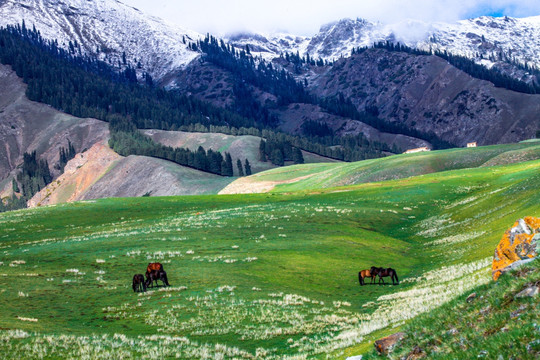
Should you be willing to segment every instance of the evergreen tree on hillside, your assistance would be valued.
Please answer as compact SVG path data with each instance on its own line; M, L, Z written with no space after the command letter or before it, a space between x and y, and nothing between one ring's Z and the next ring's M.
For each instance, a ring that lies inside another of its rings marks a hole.
M295 147L292 152L292 161L296 164L303 164L304 162L303 154L299 148Z
M272 164L279 166L283 166L284 164L284 159L283 154L281 150L276 148L276 149L273 150L270 157Z
M231 153L225 153L226 172L224 175L227 176L232 176L234 175L233 170L233 165L232 158L230 154Z
M252 170L249 162L247 158L246 157L244 166L245 170L245 175L248 176L252 175Z
M237 161L237 165L239 176L244 176L244 172L241 160L238 157Z
M261 162L265 162L267 161L266 150L266 141L265 143L264 139L261 139L259 146L259 159Z
M12 181L12 188L14 193L19 193L20 191L17 181L14 178Z

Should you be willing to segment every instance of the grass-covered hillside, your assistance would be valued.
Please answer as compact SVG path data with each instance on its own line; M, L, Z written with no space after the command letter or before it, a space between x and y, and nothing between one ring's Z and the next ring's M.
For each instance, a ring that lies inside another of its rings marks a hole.
M277 192L296 191L306 189L327 188L394 179L398 179L425 174L458 169L482 167L508 164L539 159L540 155L540 141L529 141L517 144L496 145L473 148L460 148L411 154L403 154L380 159L376 159L350 163L314 164L281 168L271 170L245 178L238 179L221 192L225 193L244 193L272 191Z
M451 171L397 180L331 189L304 190L285 194L273 194L110 199L52 206L0 214L0 352L12 358L65 357L115 358L128 357L166 358L339 358L368 352L374 339L402 328L411 318L435 308L454 297L490 281L490 260L503 232L520 216L540 216L540 160L509 165ZM172 287L155 289L143 294L135 294L131 288L132 275L143 272L150 261L163 262ZM357 272L373 265L395 267L402 283L398 286L358 286Z
M406 334L405 340L399 343L389 357L393 359L407 358L448 359L469 359L473 358L496 359L540 359L540 296L527 296L528 291L540 286L540 259L504 275L496 282L491 282L470 291L438 309L419 317L406 326L403 330ZM373 350L364 359L380 359L379 355Z

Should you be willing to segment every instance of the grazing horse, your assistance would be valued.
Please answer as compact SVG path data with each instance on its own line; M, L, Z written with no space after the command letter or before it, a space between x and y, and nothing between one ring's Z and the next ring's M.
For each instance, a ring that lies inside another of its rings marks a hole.
M163 271L163 265L161 263L157 262L153 263L149 263L147 267L147 273L151 273L150 272L155 270L159 271Z
M391 277L393 286L394 285L399 285L399 281L398 278L397 273L394 269L390 268L375 267L371 267L370 271L373 276L379 276L379 285L382 279L383 284L385 284L383 277Z
M359 282L362 287L365 283L364 279L367 277L367 278L371 278L371 284L373 284L376 276L371 274L370 270L361 270L358 274L359 278Z
M146 284L144 278L145 277L141 274L135 274L133 278L133 284L132 284L134 292L146 292Z
M166 286L170 286L167 276L166 272L163 270L153 270L151 271L146 273L146 283L147 287L154 287L153 283L154 283L155 280L156 286L158 286L158 280L162 281Z

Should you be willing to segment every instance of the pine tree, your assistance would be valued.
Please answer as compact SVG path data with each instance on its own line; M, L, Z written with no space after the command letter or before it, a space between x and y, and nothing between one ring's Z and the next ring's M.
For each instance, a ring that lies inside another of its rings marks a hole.
M12 180L12 184L13 192L15 193L19 193L20 191L17 181L14 179Z
M244 176L244 172L241 160L239 159L237 159L237 165L239 176Z
M252 170L249 162L247 158L246 157L244 165L245 171L245 175L248 176L252 175Z
M262 139L261 139L259 147L259 159L261 162L265 162L267 161L267 157L266 142Z
M302 153L300 149L296 147L294 147L292 151L292 161L296 164L302 164L304 163L304 159Z
M271 160L272 164L279 166L283 166L284 164L284 160L282 151L279 149L274 149L272 152L271 156Z
M225 157L226 167L226 176L232 176L234 175L233 168L233 164L231 156L229 153L226 153Z

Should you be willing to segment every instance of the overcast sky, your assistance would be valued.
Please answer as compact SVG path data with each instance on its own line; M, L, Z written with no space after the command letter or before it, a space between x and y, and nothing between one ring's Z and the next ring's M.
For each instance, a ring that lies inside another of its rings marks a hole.
M426 21L451 21L485 15L521 17L540 15L540 0L150 0L120 0L124 3L187 28L203 33L209 32L216 35L223 35L240 31L270 32L281 31L301 35L313 35L319 30L320 25L343 18L364 18L385 23L394 23L406 19L414 19Z

